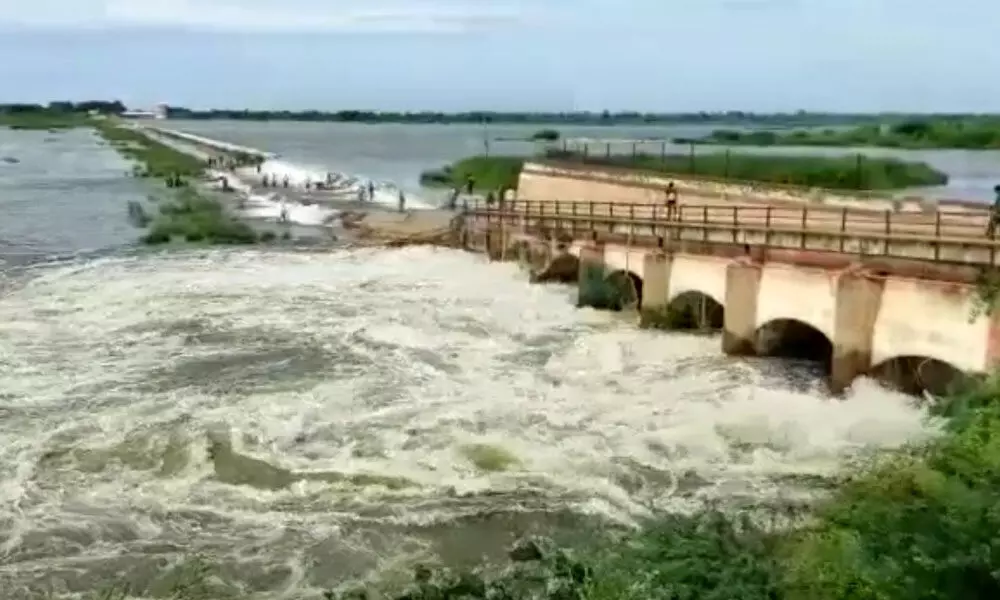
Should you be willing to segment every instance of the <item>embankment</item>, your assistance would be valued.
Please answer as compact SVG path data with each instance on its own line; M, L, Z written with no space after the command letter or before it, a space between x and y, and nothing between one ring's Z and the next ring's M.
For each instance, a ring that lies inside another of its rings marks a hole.
M663 204L663 190L672 181L678 189L679 202L698 205L726 203L788 205L810 204L866 210L881 211L925 212L939 210L943 212L982 214L986 209L982 203L959 200L938 200L913 196L899 197L873 192L849 193L819 188L808 189L799 187L743 182L727 182L659 174L638 173L624 168L597 168L554 161L531 161L525 163L518 177L517 198L524 200L558 200L592 202L612 202L626 204Z
M810 204L877 210L930 211L936 207L953 212L982 211L981 205L969 202L929 200L917 197L895 197L888 189L935 184L947 180L946 176L920 163L868 160L861 164L862 172L851 172L844 158L754 157L739 161L749 170L750 160L759 172L759 181L751 177L738 178L722 176L727 167L719 161L701 163L718 169L719 173L699 173L672 172L650 163L649 157L639 157L635 165L630 165L628 157L606 159L581 157L572 161L565 157L528 159L503 156L478 156L464 159L445 167L424 172L423 180L426 185L459 187L471 180L479 190L517 189L518 200L604 202L631 204L662 204L664 190L671 181L677 186L680 203L699 204L729 203ZM832 184L855 177L863 182L881 178L883 190L851 189L834 189L822 186L808 187L775 183L780 179L818 179Z
M226 191L234 191L229 182L234 176L209 170L207 162L192 152L186 152L161 140L142 129L123 125L112 120L96 124L97 131L120 153L135 162L134 176L163 181L164 191L153 196L155 207L133 202L128 205L129 216L134 225L146 230L140 240L147 244L162 244L177 241L217 244L246 244L275 239L274 234L262 235L235 216L223 203L217 195ZM212 181L225 181L220 192L208 190ZM232 158L242 160L244 154Z

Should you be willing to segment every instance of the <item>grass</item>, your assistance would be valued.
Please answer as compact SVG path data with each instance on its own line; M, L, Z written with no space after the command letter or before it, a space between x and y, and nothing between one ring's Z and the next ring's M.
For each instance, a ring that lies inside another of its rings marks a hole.
M743 131L724 129L715 130L707 137L684 141L700 144L766 146L787 146L878 147L912 149L1000 149L1000 117L936 117L921 119L911 119L893 124L868 124L842 129L805 130L801 129L788 132L768 131Z
M746 153L721 152L692 155L612 155L589 156L577 151L553 150L545 152L546 158L588 165L626 168L643 172L736 182L754 182L835 190L868 191L889 190L923 186L942 185L948 182L948 176L922 162L909 162L896 159L868 157L861 155L831 157L795 155L766 155Z
M140 239L144 243L150 245L162 244L174 241L197 242L213 244L250 244L260 241L270 241L274 236L269 236L265 239L260 236L247 224L228 215L219 201L201 195L192 188L177 190L173 199L159 205L159 214L148 221L148 232Z
M561 136L560 131L553 129L542 129L535 132L530 138L530 140L535 141L555 142L559 140Z
M511 189L516 188L519 176L525 160L523 157L502 156L474 156L457 161L451 165L422 173L420 180L422 185L429 187L437 187L460 188L464 186L469 178L473 178L476 189L494 191L502 189Z
M18 113L0 112L0 127L6 127L16 130L63 130L81 127L87 127L93 125L94 121L85 114L72 112L28 112Z
M207 166L205 161L179 151L147 136L136 130L120 126L113 122L101 122L96 125L98 132L122 155L135 161L141 167L137 174L143 177L165 178L175 175L183 177L199 177L204 173Z
M690 155L591 155L572 150L548 149L541 154L543 158L588 166L621 168L643 173L736 183L752 182L777 185L850 191L878 191L947 184L948 176L925 163L854 155L837 157L757 154L724 152ZM470 176L479 190L515 189L526 158L511 156L473 156L442 168L425 171L421 176L421 184L431 187L462 187Z
M458 449L461 454L480 471L489 472L498 472L505 471L520 464L520 460L510 452L499 446L487 444L467 444Z

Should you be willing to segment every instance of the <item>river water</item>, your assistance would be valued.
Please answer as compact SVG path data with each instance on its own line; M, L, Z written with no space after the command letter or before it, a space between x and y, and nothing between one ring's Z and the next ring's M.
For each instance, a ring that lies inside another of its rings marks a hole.
M86 132L69 132L52 141L37 133L0 131L0 147L23 162L0 166L4 190L0 238L5 240L0 317L0 598L75 597L115 579L143 589L162 581L171 566L204 554L221 567L220 576L249 597L317 597L323 589L353 579L391 580L416 559L464 564L499 555L516 534L541 531L572 539L602 522L634 523L654 509L687 510L706 497L738 502L813 494L807 481L830 474L849 456L927 436L933 429L909 400L862 379L844 399L828 399L810 366L721 357L718 338L640 331L617 315L574 309L572 289L532 285L516 268L452 250L421 248L394 250L195 249L149 252L131 247L123 202L145 192L111 175L126 170ZM46 156L45 187L31 173L33 156Z
M486 151L496 154L531 155L541 149L537 143L512 140L528 138L541 127L537 125L493 125L487 128L475 125L423 125L194 121L170 121L171 127L248 146L268 149L321 172L332 167L368 178L394 181L412 194L420 193L418 182L421 171ZM951 176L946 186L899 191L900 196L912 194L936 198L949 198L993 202L993 185L1000 183L1000 151L936 150L905 150L878 148L755 147L732 147L732 152L821 155L865 154L927 163ZM591 152L603 155L605 142L612 142L612 152L631 152L633 140L651 140L637 144L637 150L658 154L661 150L661 140L701 137L720 127L714 125L590 126L556 127L571 145L591 144ZM723 146L700 146L695 149L699 154L725 151ZM667 152L686 153L689 147L667 144Z

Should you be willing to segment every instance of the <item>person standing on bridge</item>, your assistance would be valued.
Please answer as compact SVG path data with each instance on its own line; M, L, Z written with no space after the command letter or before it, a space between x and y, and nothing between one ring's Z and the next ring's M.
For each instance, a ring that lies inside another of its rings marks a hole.
M674 220L674 215L677 209L678 199L678 193L674 182L670 181L665 189L664 193L667 210L667 220Z
M373 181L369 180L367 185L368 197L368 201L374 201L375 186Z
M994 186L995 199L990 210L989 221L987 231L987 237L991 238L995 237L997 224L1000 223L1000 184Z
M398 199L398 209L400 213L405 212L405 207L406 199L405 194L403 190L399 190Z

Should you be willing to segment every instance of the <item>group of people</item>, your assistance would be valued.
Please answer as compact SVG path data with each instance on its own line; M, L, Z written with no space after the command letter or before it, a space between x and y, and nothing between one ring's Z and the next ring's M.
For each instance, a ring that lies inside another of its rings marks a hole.
M209 168L229 171L234 172L237 168L245 166L255 166L258 174L261 170L261 166L264 161L264 157L250 155L238 154L221 154L223 155L208 157L207 164Z

